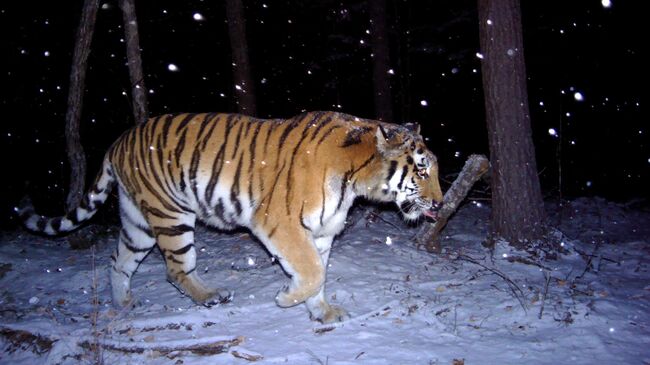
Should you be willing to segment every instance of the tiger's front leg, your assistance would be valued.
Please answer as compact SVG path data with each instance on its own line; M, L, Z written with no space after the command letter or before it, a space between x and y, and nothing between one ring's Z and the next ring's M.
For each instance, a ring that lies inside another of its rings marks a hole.
M281 307L291 307L303 303L307 305L311 318L325 323L339 321L347 318L347 313L342 309L328 304L325 298L324 289L327 264L332 237L320 242L312 239L309 233L298 224L270 230L269 235L259 229L255 232L270 252L277 257L285 271L291 276L291 282L285 289L280 291L276 297L276 303ZM321 251L316 243L322 243L326 249Z
M325 284L323 284L317 294L311 297L305 302L312 319L325 323L339 322L349 318L347 311L341 307L329 304L325 296ZM331 247L334 236L327 236L325 237L321 237L314 240L316 246L318 250L324 267L327 269Z

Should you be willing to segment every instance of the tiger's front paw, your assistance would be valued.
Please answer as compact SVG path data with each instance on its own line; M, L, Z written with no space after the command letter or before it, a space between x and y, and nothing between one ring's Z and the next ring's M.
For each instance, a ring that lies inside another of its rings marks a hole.
M333 305L330 305L328 310L324 312L321 318L314 318L317 320L325 324L329 323L340 322L344 321L350 318L350 317L346 310L341 307Z
M296 297L296 296L286 289L284 289L277 293L275 300L278 306L285 308L294 306L298 304L300 304L300 302Z
M208 308L214 306L231 302L235 294L225 289L213 289L210 291L212 295L206 299L199 303Z

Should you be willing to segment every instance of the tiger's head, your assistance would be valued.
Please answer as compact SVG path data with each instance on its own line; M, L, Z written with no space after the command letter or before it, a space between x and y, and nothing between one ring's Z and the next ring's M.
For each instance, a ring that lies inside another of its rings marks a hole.
M442 207L443 197L438 178L438 166L436 157L426 146L420 133L419 124L407 124L400 126L380 124L376 131L377 149L383 160L383 179L380 183L381 200L395 202L406 220L410 221L415 220L423 215L432 219L437 219L437 211Z

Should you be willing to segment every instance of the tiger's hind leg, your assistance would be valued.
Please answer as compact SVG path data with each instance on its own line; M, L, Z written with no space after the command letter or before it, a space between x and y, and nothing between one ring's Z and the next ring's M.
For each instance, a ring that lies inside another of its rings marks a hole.
M159 246L166 261L168 280L182 292L188 295L198 304L209 306L229 301L232 297L228 291L209 287L201 278L196 269L196 249L194 243L195 214L178 215L172 219L170 215L164 218L156 217L150 219L151 224Z
M133 204L124 192L120 190L120 204L122 228L120 234L118 245L113 255L111 256L112 264L110 277L111 281L113 301L114 305L122 307L131 304L132 298L130 287L131 278L139 265L155 244L155 239L144 218L140 212Z

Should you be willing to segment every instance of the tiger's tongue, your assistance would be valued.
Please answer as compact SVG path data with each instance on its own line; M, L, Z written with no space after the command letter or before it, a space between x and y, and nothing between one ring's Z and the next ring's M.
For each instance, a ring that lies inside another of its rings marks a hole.
M435 221L438 219L438 215L437 212L430 209L428 209L423 211L423 215L424 215L429 218Z

